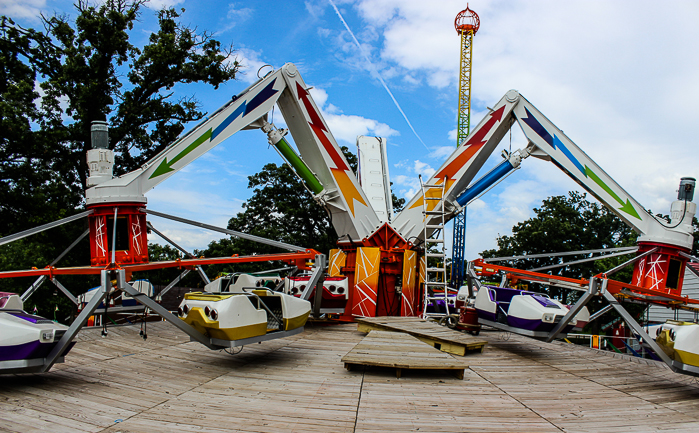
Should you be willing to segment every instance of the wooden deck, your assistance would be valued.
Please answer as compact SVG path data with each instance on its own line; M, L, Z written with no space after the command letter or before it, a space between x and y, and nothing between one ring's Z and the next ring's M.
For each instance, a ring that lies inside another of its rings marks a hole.
M371 366L395 369L397 378L402 377L402 370L449 370L459 379L463 379L465 369L469 366L462 360L457 360L452 356L428 345L416 338L408 334L373 330L345 356L341 360L348 370L355 370L365 366Z
M471 351L475 351L482 352L487 342L481 338L473 337L465 333L447 328L431 321L426 321L417 317L377 317L373 318L363 318L357 319L358 329L361 332L367 333L373 330L379 330L405 333L413 336L441 351L461 356L465 355Z
M365 337L354 324L310 327L303 333L289 338L248 346L236 356L210 351L166 323L148 324L148 341L140 340L137 327L113 328L103 340L97 330L84 330L67 360L45 375L0 376L0 431L25 432L188 432L192 431L293 432L362 432L405 431L476 432L602 432L699 431L699 385L693 377L675 374L662 365L606 355L593 350L563 343L545 343L513 335L508 340L499 332L484 332L478 337L488 342L483 353L468 354L464 381L438 373L416 371L398 380L386 370L346 371L340 359Z

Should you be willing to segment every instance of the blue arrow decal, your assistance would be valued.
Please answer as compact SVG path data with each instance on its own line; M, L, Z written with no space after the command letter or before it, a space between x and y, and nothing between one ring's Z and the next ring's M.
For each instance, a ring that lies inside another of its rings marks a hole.
M273 88L276 81L276 78L261 91L249 101L245 110L243 117L255 109L272 96L279 91Z
M276 77L272 82L263 89L248 102L244 101L225 119L214 129L211 136L211 140L215 139L226 128L243 113L243 117L244 117L276 93L279 91L273 88L273 86L276 81Z
M211 136L211 140L213 140L227 127L246 110L246 103L244 100L241 105L238 107L225 119L214 129Z
M585 169L582 165L572 154L565 146L559 138L554 134L554 148L558 147L564 154L581 172L587 178L587 174Z
M525 106L525 110L528 116L527 118L522 119L529 127L546 141L549 145L555 149L555 146L552 138L548 132L536 119L529 111Z
M554 133L553 139L548 132L529 111L525 106L525 110L528 116L527 118L522 119L527 125L543 139L554 149L559 148L564 155L576 166L585 177L588 177L585 169L579 161L574 157L570 151Z

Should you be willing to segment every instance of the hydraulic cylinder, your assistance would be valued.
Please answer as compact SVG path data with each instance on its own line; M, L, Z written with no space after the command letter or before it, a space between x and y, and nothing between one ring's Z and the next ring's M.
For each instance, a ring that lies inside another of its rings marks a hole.
M505 160L480 179L473 185L466 189L456 200L461 206L464 206L480 194L514 169L514 167L509 160Z
M314 194L320 193L324 188L312 172L301 158L296 153L283 136L279 141L273 143L282 155L308 187Z

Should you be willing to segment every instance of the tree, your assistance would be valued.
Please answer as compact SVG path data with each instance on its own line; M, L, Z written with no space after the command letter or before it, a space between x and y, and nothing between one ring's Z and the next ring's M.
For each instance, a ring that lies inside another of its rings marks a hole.
M482 252L482 257L487 258L587 250L630 246L634 246L637 234L620 219L605 207L586 199L586 195L570 191L568 196L555 196L544 200L541 207L534 209L535 217L513 226L511 236L504 235L497 238L498 248ZM551 270L552 274L575 278L588 278L600 272L607 270L628 259L627 257L617 257L566 266ZM572 259L557 257L506 261L508 266L524 269L532 269L557 264ZM553 287L541 289L550 295L566 302L571 302L577 297L569 291ZM631 279L631 269L627 269L615 277L622 279ZM582 255L575 258L582 259Z
M174 98L173 86L180 83L202 82L217 86L235 77L238 67L237 61L228 61L232 49L222 49L221 44L205 32L200 34L178 22L181 12L166 8L157 13L159 30L151 34L147 45L141 49L130 43L130 34L141 13L143 1L108 0L99 7L91 6L86 0L81 0L75 5L78 15L73 24L66 16L42 17L46 32L22 28L4 16L0 22L0 55L3 60L0 70L3 79L0 85L0 109L3 115L0 131L0 151L3 157L0 174L2 201L0 208L3 235L36 223L20 217L27 214L48 221L56 219L56 209L74 210L82 204L87 178L86 153L90 146L91 123L95 120L107 120L110 128L110 147L115 153L115 175L134 170L174 141L183 130L186 122L200 120L204 115L193 97ZM56 206L41 213L36 198L59 201Z
M501 257L632 246L636 245L637 234L620 219L605 207L586 199L586 195L570 191L568 196L555 196L544 200L541 207L534 209L535 217L514 226L511 236L499 236L497 240L498 248L485 251L481 254L483 258ZM628 260L630 256L621 256L562 267L548 271L553 274L576 278L587 278L610 269ZM532 269L573 260L569 257L540 258L502 262L508 266L523 269ZM535 290L544 292L569 304L578 299L577 293L553 287L537 286ZM630 282L634 267L630 266L613 276L619 281ZM594 332L599 332L599 325L610 320L617 315L610 312L597 321L591 323ZM693 254L696 254L699 243L698 221L694 217L695 237ZM633 304L626 307L635 315L639 315L644 309ZM598 310L602 304L596 297L589 306L592 312ZM581 260L583 255L574 257ZM658 214L660 218L668 218Z
M171 144L184 129L185 123L201 119L204 115L197 100L190 96L176 97L174 85L198 82L217 86L235 78L239 62L229 60L233 49L224 47L207 32L199 33L178 21L184 10L164 9L157 13L158 27L144 47L136 47L131 40L143 8L143 0L107 0L97 7L84 0L75 3L77 16L73 22L66 16L42 17L44 31L23 28L7 17L0 17L0 223L0 237L77 213L84 205L84 191L87 179L86 153L90 146L91 123L95 120L107 120L110 128L109 147L115 151L114 172L118 175L131 171ZM20 244L0 247L0 263L14 265L10 269L46 266L86 228L83 224L73 223L26 239ZM89 263L86 240L58 264L65 266ZM22 290L24 280L19 287L8 287L8 282L0 282L3 289ZM18 254L18 250L41 252Z

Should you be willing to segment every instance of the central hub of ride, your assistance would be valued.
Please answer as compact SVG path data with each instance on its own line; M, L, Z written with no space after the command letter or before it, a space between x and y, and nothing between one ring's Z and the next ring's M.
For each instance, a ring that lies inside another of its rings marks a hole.
M330 250L329 269L330 276L343 275L347 276L350 290L343 318L351 321L355 317L398 316L418 316L420 306L420 297L418 273L419 260L417 251L411 250L411 245L407 242L388 224L384 224L358 246L354 247L342 244L341 249Z

